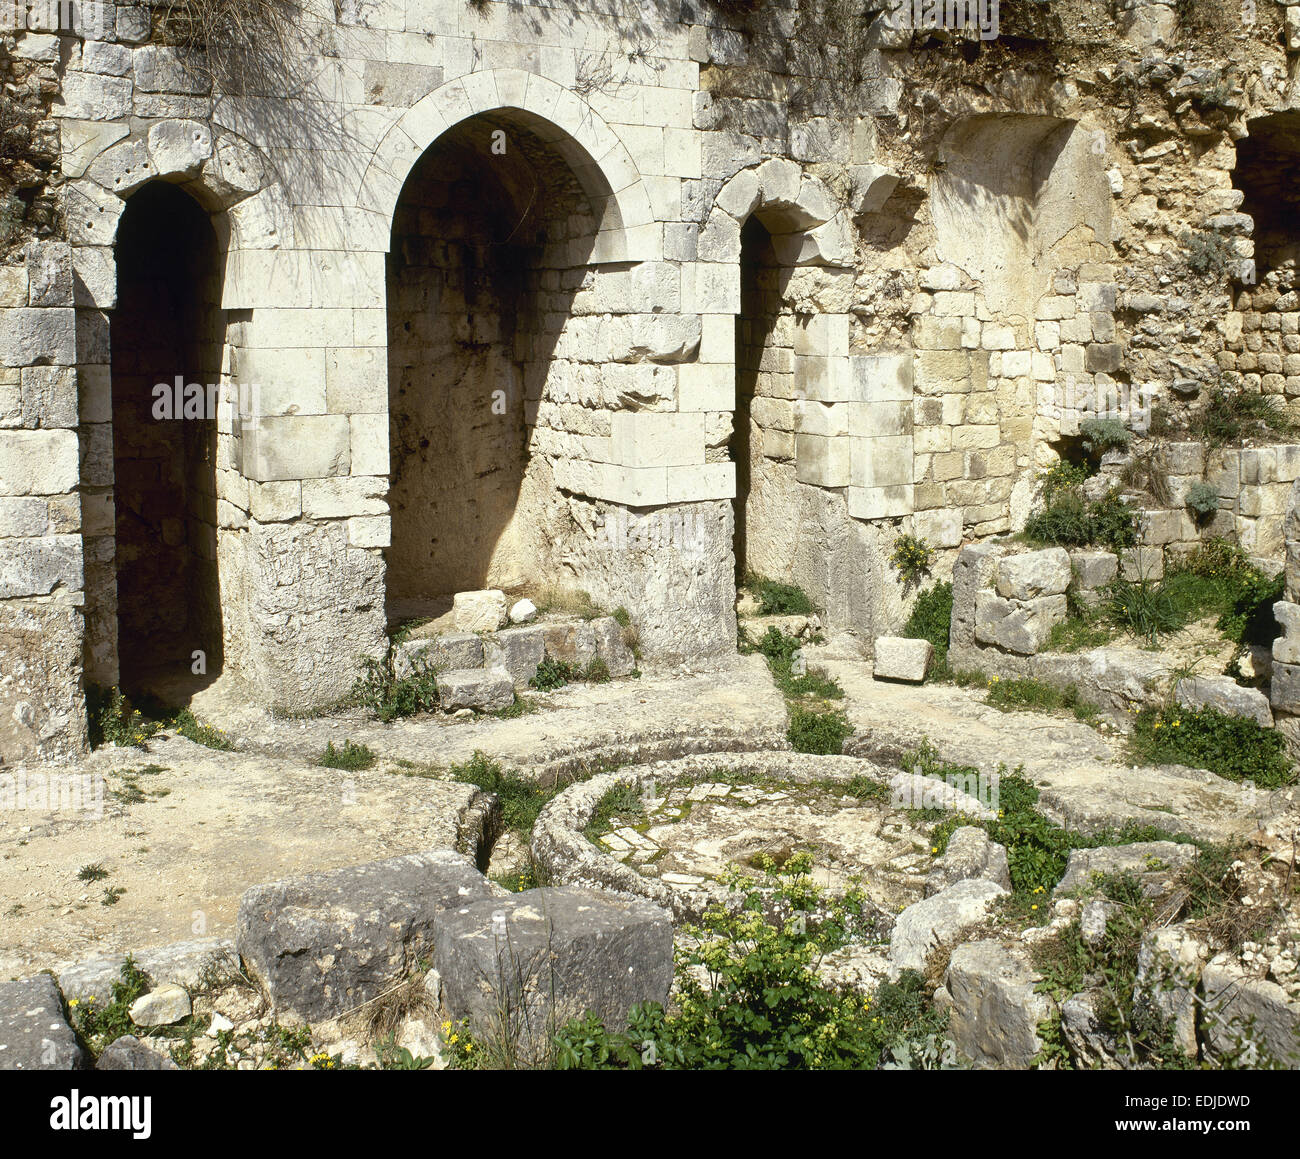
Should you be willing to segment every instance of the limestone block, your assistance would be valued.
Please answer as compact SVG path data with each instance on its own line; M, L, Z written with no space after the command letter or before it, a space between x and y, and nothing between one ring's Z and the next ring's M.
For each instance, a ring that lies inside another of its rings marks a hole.
M1274 982L1253 977L1229 954L1219 954L1207 964L1202 974L1204 1005L1201 1022L1210 1047L1220 1054L1248 1065L1251 1054L1267 1054L1274 1063L1290 1069L1300 1066L1300 1002L1288 997L1287 991Z
M156 1048L133 1035L123 1035L104 1049L94 1066L97 1071L114 1070L141 1071L176 1071L181 1069L163 1050L161 1046Z
M310 415L306 416L275 416L259 418L255 426L244 429L242 441L244 474L251 480L262 481L321 479L348 474L350 463L350 424L347 415Z
M910 402L913 396L913 365L911 352L888 352L872 355L852 355L849 359L853 390L853 401L868 402Z
M961 826L950 835L944 854L935 862L926 880L926 896L933 896L956 882L971 879L988 880L1008 891L1011 887L1007 850L1003 845L993 842L984 830L973 826Z
M91 121L108 121L117 120L131 114L133 82L127 77L114 77L82 72L71 72L64 77L56 104L56 116Z
M953 509L936 509L914 513L912 519L912 534L937 548L954 548L960 546L963 536L963 524L961 511Z
M79 447L76 433L71 430L0 430L0 495L52 495L72 492L79 484Z
M259 522L264 523L286 521L296 519L302 514L302 487L299 481L249 483L250 516Z
M352 516L383 515L388 513L386 497L388 486L387 478L369 476L349 476L323 479L305 479L302 484L302 505L303 515L310 518L343 518Z
M1033 655L1040 651L1046 643L1053 625L1066 619L1067 601L1064 595L1045 596L1023 602L1004 598L989 589L976 593L975 640L980 643L989 644L1024 655Z
M197 175L204 163L212 154L212 134L208 127L196 121L182 120L168 120L151 125L148 134L148 153L156 172L163 175Z
M1152 1011L1160 1021L1172 1029L1174 1040L1188 1058L1196 1058L1198 1053L1196 1026L1197 992L1203 967L1209 955L1206 943L1186 929L1175 926L1148 931L1139 949L1134 997L1135 1009Z
M483 712L497 711L510 707L514 702L514 682L510 673L502 667L442 671L436 676L440 705L446 711L468 708Z
M850 439L852 476L852 487L865 489L897 487L913 483L915 470L912 436L906 435Z
M914 487L910 484L898 486L870 487L850 486L848 493L849 499L849 513L852 518L867 520L899 517L911 514L914 509Z
M64 1014L62 999L50 975L42 974L30 979L0 983L0 1070L75 1070L84 1064L84 1054Z
M483 640L484 662L488 668L503 668L508 672L516 690L523 690L528 687L545 655L545 632L540 625L504 629Z
M926 640L883 636L875 638L874 678L879 679L890 679L918 683L924 681L933 655L933 646Z
M1008 556L1000 561L997 572L996 590L1003 598L1026 601L1042 596L1062 595L1067 589L1071 578L1071 560L1065 549L1058 547Z
M443 1003L452 1020L469 1019L471 1033L492 1041L505 1037L515 1042L522 1059L539 1062L549 1051L552 1028L584 1013L593 1013L612 1031L625 1027L631 1006L646 1002L666 1004L674 966L672 914L654 905L576 886L525 891L486 901L471 901L439 914L435 924L435 964Z
M865 164L850 167L849 172L851 187L849 203L854 213L859 215L879 212L898 185L900 176L877 164Z
M796 438L796 478L801 482L823 487L847 487L850 483L852 474L851 463L851 441L846 437L827 437L810 434L799 434Z
M1273 720L1267 697L1257 689L1244 687L1228 676L1194 676L1179 681L1175 691L1179 705L1195 710L1211 708L1228 715L1253 719L1263 727L1272 727Z
M413 637L396 646L394 653L394 671L399 679L405 679L421 668L432 667L439 671L474 669L484 666L485 647L483 638L473 633L445 633L437 636Z
M1118 573L1118 558L1114 553L1098 550L1075 550L1068 553L1073 574L1073 584L1078 591L1089 592L1102 588L1114 581Z
M1065 872L1053 892L1058 896L1068 895L1087 885L1094 875L1133 873L1140 878L1145 893L1153 897L1166 895L1174 888L1179 871L1196 857L1196 846L1166 841L1155 841L1071 851Z
M1036 991L1038 980L1023 949L1007 947L996 941L985 940L959 946L951 957L945 983L953 1001L950 1016L950 1034L959 1051L979 1066L1014 1069L1028 1068L1043 1046L1036 1029L1048 1016L1052 1007L1047 996Z
M1280 663L1275 657L1271 676L1269 698L1272 710L1293 715L1300 715L1300 664Z
M211 84L200 71L188 65L181 53L169 46L146 46L133 50L133 66L136 88L143 92L178 94L203 94L210 90Z
M547 656L552 659L562 661L576 667L586 668L597 655L597 639L594 627L588 622L572 623L549 623L544 625Z
M992 543L975 543L962 548L954 563L953 580L953 605L951 640L952 646L973 646L975 638L977 596L980 591L991 588L996 577L998 563L1007 550L1005 546Z
M531 600L526 598L518 601L509 608L509 619L512 624L526 624L536 618L537 608Z
M25 308L0 309L0 366L18 367L42 364L70 365L77 361L73 311L69 308Z
M705 421L703 413L620 412L613 414L611 422L610 450L615 463L635 468L648 467L673 467L703 464L705 460Z
M907 907L897 918L891 937L889 952L891 971L894 975L903 970L924 971L931 955L941 947L953 944L965 930L984 921L993 901L1010 891L990 880L971 878L956 882L930 897Z
M635 669L635 655L625 641L622 626L612 617L599 617L590 622L590 629L595 638L596 656L605 663L612 677L619 678L629 675Z
M269 999L273 1010L313 1022L354 1009L413 972L418 961L432 953L435 915L442 909L492 897L490 884L465 856L447 851L414 854L256 886L242 896L238 912L236 942L240 956Z
M794 365L794 384L796 397L824 403L849 402L855 399L855 384L851 375L852 358L806 355L796 357Z
M827 404L799 400L794 403L794 429L799 433L830 438L847 436L849 432L849 413L851 408L860 404ZM778 401L780 400L761 400L756 398L753 403Z
M191 1013L191 1002L188 992L182 987L173 983L161 983L135 1000L130 1007L130 1019L136 1026L147 1027L170 1025L188 1018Z
M50 595L60 588L66 591L80 591L82 587L82 541L80 535L54 535L38 538L8 540L0 557L0 600Z
M348 545L353 547L373 549L391 547L391 518L387 515L359 516L347 518Z
M455 593L453 600L452 619L458 631L465 632L496 631L505 625L508 620L505 595L502 591L493 589Z

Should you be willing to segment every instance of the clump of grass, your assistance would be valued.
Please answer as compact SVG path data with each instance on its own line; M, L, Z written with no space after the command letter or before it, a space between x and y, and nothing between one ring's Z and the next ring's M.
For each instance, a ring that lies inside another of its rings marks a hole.
M840 754L843 750L843 743L853 732L853 728L842 710L835 709L820 711L805 708L798 705L791 705L787 736L795 751L818 754Z
M777 687L787 697L794 698L843 699L843 690L834 680L808 672L796 677L793 672L795 655L805 643L798 638L780 631L774 626L770 626L757 644L741 643L741 652L759 652L765 656Z
M1212 447L1217 447L1240 442L1247 437L1264 434L1285 435L1292 433L1295 427L1279 396L1233 390L1220 386L1211 391L1207 404L1191 421L1192 434Z
M797 585L778 582L750 572L746 577L745 584L759 602L758 615L813 615L815 609L807 594Z
M449 770L453 779L474 785L497 796L501 803L503 822L505 827L527 841L541 809L561 790L560 782L548 787L513 770L508 770L477 749L467 762L451 765Z
M635 824L645 817L643 800L636 786L628 781L616 785L602 795L584 831L589 841L595 842L601 835L609 831L614 817L622 818L626 823Z
M604 608L595 602L589 593L583 590L553 586L547 586L531 597L540 615L548 614L576 615L588 621L608 614Z
M1005 711L1031 710L1048 712L1071 711L1080 720L1090 721L1096 717L1098 711L1095 706L1081 700L1078 688L1073 684L1061 688L1034 678L1027 678L1002 680L995 677L990 680L987 701L991 705Z
M1115 635L1114 629L1100 617L1089 612L1085 614L1071 615L1065 620L1052 626L1046 648L1050 651L1070 653L1103 646L1111 641Z
M1275 730L1262 727L1253 719L1228 715L1210 707L1196 710L1165 706L1145 709L1138 713L1129 736L1130 758L1141 764L1172 763L1207 769L1226 779L1237 781L1249 780L1262 788L1273 788L1292 783L1295 779L1295 768L1287 755L1283 736Z
M346 738L341 748L336 748L332 741L328 742L326 748L316 762L319 767L352 771L366 770L373 766L377 758L376 753L364 744L357 744Z
M1100 544L1117 551L1132 546L1137 540L1137 511L1114 490L1099 499L1087 499L1082 488L1088 476L1087 467L1063 460L1039 478L1043 506L1031 515L1025 525L1024 536L1029 542L1042 546L1085 546Z
M105 868L102 863L92 863L81 867L77 875L78 880L85 882L95 882L108 877L110 871Z
M203 723L196 718L190 709L186 708L180 710L163 724L186 738L205 747L220 751L233 751L235 746L221 729Z
M137 965L133 957L128 954L119 971L119 977L111 983L109 1002L99 1004L92 998L71 997L68 1002L72 1022L79 1035L96 1059L108 1045L125 1035L135 1033L136 1028L130 1017L130 1006L149 989L150 979Z

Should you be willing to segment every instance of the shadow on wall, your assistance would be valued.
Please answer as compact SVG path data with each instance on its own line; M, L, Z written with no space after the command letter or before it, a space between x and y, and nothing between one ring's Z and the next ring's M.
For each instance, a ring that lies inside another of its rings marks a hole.
M431 601L459 590L517 586L544 579L558 506L549 468L566 437L549 427L549 406L580 401L582 385L552 358L595 243L598 219L569 165L543 137L538 119L516 112L478 115L448 131L430 147L408 176L395 213L387 272L392 543L387 555L389 604Z
M1111 195L1105 172L1106 142L1095 132L1073 122L1045 116L1012 114L974 117L957 123L945 136L931 182L931 200L939 258L959 267L982 285L988 306L996 313L1033 318L1035 302L1049 290L1054 272L1085 261L1107 261L1111 231Z

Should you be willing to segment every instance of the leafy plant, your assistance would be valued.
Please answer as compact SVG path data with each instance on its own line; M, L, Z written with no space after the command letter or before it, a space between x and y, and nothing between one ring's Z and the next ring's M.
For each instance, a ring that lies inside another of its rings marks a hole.
M349 698L352 702L370 709L383 722L437 709L440 703L437 685L437 668L421 658L411 660L411 672L400 679L395 673L395 651L391 647L382 660L369 657L361 657L362 673L355 682Z
M110 744L121 747L144 747L145 742L160 729L156 723L148 721L117 686L107 689L90 684L86 690L90 740L92 747Z
M1196 481L1189 485L1186 491L1185 500L1186 505L1199 520L1207 519L1219 510L1219 497L1218 488L1206 481Z
M1233 390L1220 386L1211 390L1206 406L1193 419L1191 424L1192 434L1213 447L1239 442L1248 435L1266 432L1282 435L1290 433L1295 427L1278 396Z
M758 615L813 615L815 610L807 594L797 585L778 582L750 572L745 579L745 585L759 601Z
M1080 431L1082 446L1090 455L1098 459L1108 451L1116 450L1127 451L1132 443L1132 433L1120 418L1086 418L1080 424Z
M1231 242L1218 233L1206 230L1198 230L1195 234L1185 230L1178 238L1185 250L1185 263L1192 272L1201 276L1219 276L1230 273L1235 273L1238 268L1237 256Z
M1100 499L1090 500L1083 494L1081 468L1061 464L1040 478L1044 506L1030 516L1025 525L1024 536L1037 545L1083 546L1101 544L1118 551L1137 542L1137 511L1113 489Z
M529 686L539 691L551 691L564 686L577 677L574 669L568 662L547 656L540 662L534 675L529 682Z
M1177 763L1206 769L1232 781L1250 780L1262 788L1273 788L1292 783L1295 779L1294 767L1286 752L1285 739L1277 731L1262 727L1253 719L1228 715L1210 707L1197 710L1167 706L1144 709L1138 713L1129 737L1131 759L1143 764Z
M788 698L842 699L844 691L834 680L806 671L801 675L794 675L795 657L805 643L798 638L780 631L774 626L770 626L756 645L742 644L741 652L759 652L765 656L777 687Z
M364 744L356 744L349 739L345 739L341 748L336 748L332 741L328 742L325 750L316 762L319 767L353 771L367 769L373 766L377 758L376 753Z
M602 795L584 832L588 839L594 841L601 835L609 831L613 817L620 817L632 823L644 817L644 803L636 786L631 783L622 783L615 786Z
M109 1002L98 1003L93 995L85 999L70 998L68 1004L73 1026L96 1058L114 1041L125 1035L134 1033L137 1029L130 1016L130 1008L149 988L150 979L137 965L133 957L128 953L119 971L119 977L111 982Z
M916 586L929 571L933 561L934 550L926 540L904 532L896 539L890 557L891 564L898 572L905 586Z
M902 630L902 635L909 638L926 639L934 649L934 662L933 671L946 672L953 604L953 591L951 582L945 581L921 592L917 596L908 619Z
M477 749L467 762L450 765L450 773L453 779L475 785L484 791L494 793L500 800L504 826L527 840L541 810L561 789L560 783L547 787L512 770L508 770Z

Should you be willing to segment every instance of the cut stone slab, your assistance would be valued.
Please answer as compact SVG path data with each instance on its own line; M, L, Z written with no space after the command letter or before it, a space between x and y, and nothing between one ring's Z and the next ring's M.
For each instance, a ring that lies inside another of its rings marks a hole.
M398 679L404 679L414 674L418 666L434 668L439 671L479 668L484 664L484 640L473 633L456 632L433 637L408 639L396 647L394 655L394 673Z
M1053 891L1055 895L1064 895L1087 885L1093 874L1134 873L1142 880L1144 891L1154 897L1169 894L1179 869L1193 861L1198 851L1195 845L1163 841L1071 850L1064 875Z
M1065 621L1067 614L1067 599L1065 595L1042 596L1022 602L1002 597L992 591L984 590L976 594L975 619L975 640L981 643L990 644L1023 655L1034 655L1046 644L1054 624Z
M934 895L906 908L898 917L891 937L889 956L894 975L904 970L924 971L931 953L942 946L954 943L963 931L980 922L987 916L990 904L997 898L1008 893L1007 889L994 882L980 879L970 879L957 882Z
M619 678L629 675L635 669L635 656L623 638L623 629L613 617L601 617L590 622L595 641L597 658L604 661L612 677Z
M1076 589L1083 592L1090 592L1104 587L1114 581L1118 574L1118 556L1110 552L1094 550L1077 550L1069 553L1073 576L1073 584Z
M576 667L585 668L597 656L597 643L596 634L591 622L579 621L573 622L548 623L544 625L546 654L551 659L565 662Z
M189 995L185 989L172 983L164 983L139 997L130 1008L130 1018L135 1025L143 1027L170 1025L190 1017L192 1007Z
M276 1012L310 1022L335 1017L363 1003L412 972L420 958L432 956L435 916L446 908L492 898L492 886L467 857L448 851L431 851L256 886L243 895L238 912L236 945L252 976L260 983Z
M952 997L949 1032L956 1048L981 1068L1027 1069L1043 1045L1037 1034L1038 1024L1049 1016L1051 1005L1047 996L1034 991L1039 979L1023 950L1006 947L996 940L983 940L959 946L951 956L945 984Z
M933 654L933 646L926 640L897 637L878 637L875 641L875 653L874 676L878 679L892 679L915 683L924 682Z
M1261 1055L1289 1069L1300 1067L1300 1001L1289 1000L1286 991L1276 983L1249 976L1239 963L1225 954L1220 954L1207 964L1201 976L1204 998L1202 1025L1210 1047L1221 1056L1250 1066L1252 1054L1256 1056L1255 1066L1266 1060Z
M96 1063L96 1070L160 1070L173 1071L181 1069L171 1058L145 1044L132 1034L117 1039L103 1051Z
M1229 676L1195 676L1180 680L1175 691L1178 705L1195 710L1211 708L1227 715L1253 719L1263 727L1272 727L1273 719L1268 698L1257 689L1240 686Z
M927 896L933 896L959 881L973 879L991 881L1007 890L1011 888L1007 850L1003 845L993 842L984 830L970 825L957 828L951 835L943 856L938 859L927 878L926 885Z
M541 625L504 629L483 641L484 661L489 668L501 668L508 672L516 690L522 690L528 687L545 655L545 633Z
M452 1020L468 1019L473 1032L480 1035L508 1034L531 1061L542 1061L554 1028L586 1012L596 1013L610 1030L624 1029L632 1005L651 1001L666 1004L673 973L673 931L671 913L655 905L581 887L535 889L503 898L473 902L438 914L435 924L435 968L440 980L443 1004Z
M510 707L514 702L514 682L509 671L502 667L481 669L465 669L442 672L436 677L441 708L447 711L468 708L484 712L495 711Z
M201 986L205 973L237 965L233 940L206 937L140 951L132 955L136 967L146 974L155 987L163 983L173 983L190 991ZM54 970L65 997L85 1001L92 997L102 1005L112 1000L112 984L121 980L120 973L126 954L101 956Z
M457 631L464 632L495 631L507 624L508 617L504 592L493 589L456 593L453 598L452 619Z
M0 984L0 1070L68 1070L80 1068L85 1063L85 1056L64 1014L63 1001L50 975L39 975L30 979Z
M997 594L1006 599L1029 601L1044 596L1062 595L1066 592L1072 575L1070 556L1064 548L1057 547L1005 557L998 563L996 587Z

